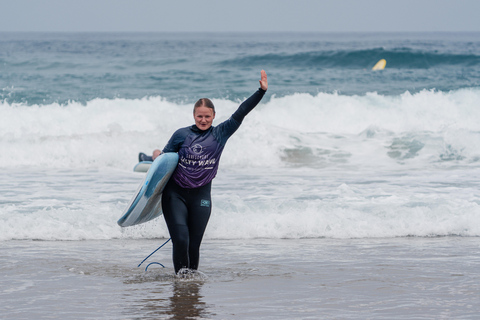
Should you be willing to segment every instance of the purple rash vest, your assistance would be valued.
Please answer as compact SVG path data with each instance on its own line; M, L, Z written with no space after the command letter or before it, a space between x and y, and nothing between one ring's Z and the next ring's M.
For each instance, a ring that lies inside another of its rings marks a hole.
M254 94L242 103L234 114L227 120L216 126L212 126L208 129L203 131L199 129L196 125L179 129L175 132L163 150L163 152L178 152L179 158L179 162L177 167L173 174L172 178L181 188L197 188L205 185L212 181L215 177L218 169L220 158L226 143L230 136L238 129L246 115L257 105L264 95L266 91L258 89Z

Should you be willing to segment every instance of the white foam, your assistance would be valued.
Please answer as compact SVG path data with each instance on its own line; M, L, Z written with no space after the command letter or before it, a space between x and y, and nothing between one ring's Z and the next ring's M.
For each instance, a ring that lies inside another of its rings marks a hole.
M471 158L479 155L480 140L477 130L480 119L480 110L476 107L480 97L480 89L465 89L451 92L423 91L413 95L408 92L399 96L384 96L373 93L362 96L346 96L322 93L315 96L307 94L296 94L280 98L273 97L260 105L246 118L242 127L230 140L221 166L280 166L285 161L285 149L311 148L314 157L325 151L341 153L353 159L359 153L368 152L370 157L384 158L386 153L384 147L398 137L412 140L423 135L425 142L429 143L440 137L433 156L438 158L442 147L458 151ZM2 150L0 157L0 167L30 166L74 168L107 167L130 169L135 163L139 151L149 153L155 148L162 148L175 130L193 123L191 105L171 103L159 97L133 100L117 99L95 99L84 105L74 102L64 105L55 104L38 106L0 104L0 143ZM229 117L238 105L239 101L215 100L217 108L217 123ZM381 152L376 155L369 152Z
M337 94L295 95L265 101L254 110L227 144L213 189L213 212L205 237L209 239L329 237L333 238L449 235L480 236L480 214L478 188L480 149L480 110L476 107L480 97L480 89L465 89L451 92L424 91L413 95L383 96L372 93L365 96L342 96ZM0 206L0 240L21 239L66 240L169 237L162 218L147 224L123 230L115 224L143 176L132 172L139 151L148 151L164 145L175 130L193 123L191 105L171 103L160 98L135 100L92 100L84 106L73 102L66 105L29 106L1 104L0 133L0 168L2 175ZM218 123L229 116L238 105L239 101L215 100Z
M214 181L212 195L212 216L205 235L206 239L303 238L350 238L416 236L480 236L480 198L477 191L479 168L463 170L368 171L331 170L327 168L316 170L307 169L223 171ZM61 172L32 170L28 171L20 170L4 175L9 182L2 182L2 195L0 199L0 240L23 239L58 240L108 239L122 238L169 238L163 217L142 225L122 229L116 223L144 175L112 170L89 170L69 169Z

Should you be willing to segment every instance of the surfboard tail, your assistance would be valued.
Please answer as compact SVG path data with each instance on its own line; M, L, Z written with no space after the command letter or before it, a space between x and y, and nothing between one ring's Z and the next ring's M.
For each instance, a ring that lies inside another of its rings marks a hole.
M117 222L118 225L122 227L132 226L149 221L161 215L162 214L161 205L161 200L164 187L166 186L178 163L178 153L165 153L155 159L147 173L145 178L121 217Z

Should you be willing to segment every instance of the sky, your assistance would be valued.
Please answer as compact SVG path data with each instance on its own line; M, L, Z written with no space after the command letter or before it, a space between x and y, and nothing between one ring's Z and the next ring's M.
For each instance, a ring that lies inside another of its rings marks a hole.
M480 31L480 0L255 0L79 0L0 0L0 32L32 31L47 32L286 32L435 32Z

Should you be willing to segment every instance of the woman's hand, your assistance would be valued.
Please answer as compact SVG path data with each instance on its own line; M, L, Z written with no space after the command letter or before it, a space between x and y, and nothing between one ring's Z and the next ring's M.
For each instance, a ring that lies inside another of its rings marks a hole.
M266 73L264 70L261 70L261 80L259 80L260 85L261 89L262 89L266 91L268 88L267 74Z
M154 160L163 153L161 150L157 149L156 148L153 152L152 159Z

